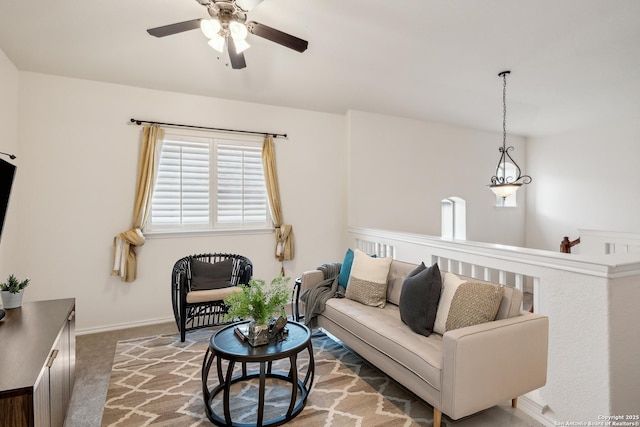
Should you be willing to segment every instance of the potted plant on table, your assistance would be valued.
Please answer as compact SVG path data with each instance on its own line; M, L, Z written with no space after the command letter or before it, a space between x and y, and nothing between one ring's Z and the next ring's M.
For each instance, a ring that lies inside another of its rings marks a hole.
M0 293L4 309L9 309L21 307L24 289L28 286L31 279L27 278L21 282L12 273L8 278L6 282L0 284Z
M226 297L223 302L229 307L224 319L226 321L231 321L239 319L250 320L248 334L251 345L267 344L269 340L269 324L274 314L278 314L286 319L285 305L288 301L289 290L287 284L291 278L280 276L272 280L269 287L265 290L265 281L260 279L251 279L248 285L239 285L243 292L236 292Z

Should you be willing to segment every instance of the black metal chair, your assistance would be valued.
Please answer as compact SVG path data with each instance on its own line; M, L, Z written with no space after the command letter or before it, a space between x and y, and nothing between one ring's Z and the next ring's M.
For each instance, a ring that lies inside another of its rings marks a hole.
M172 291L172 302L175 319L181 335L181 342L185 341L186 331L224 324L223 317L227 312L227 308L222 299L230 293L231 289L216 289L212 291L202 290L191 290L192 273L191 264L193 259L213 264L230 259L234 260L229 284L229 288L244 284L248 284L253 274L253 266L251 261L242 255L218 253L187 256L177 261L173 267L171 283Z

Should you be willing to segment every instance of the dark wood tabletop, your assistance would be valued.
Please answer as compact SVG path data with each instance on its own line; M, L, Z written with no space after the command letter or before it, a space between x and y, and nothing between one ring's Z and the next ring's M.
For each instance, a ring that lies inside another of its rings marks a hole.
M239 362L256 362L277 360L300 352L304 349L308 347L311 336L309 329L305 326L296 322L289 321L286 326L289 332L287 338L283 341L277 341L273 339L266 345L254 347L243 341L235 334L234 328L238 323L227 326L211 336L210 343L210 347L218 356L228 360L233 360Z
M33 388L59 333L67 321L68 315L72 310L75 304L75 298L44 301L30 302L24 303L21 308L7 309L5 318L0 321L0 395L13 391L29 389Z

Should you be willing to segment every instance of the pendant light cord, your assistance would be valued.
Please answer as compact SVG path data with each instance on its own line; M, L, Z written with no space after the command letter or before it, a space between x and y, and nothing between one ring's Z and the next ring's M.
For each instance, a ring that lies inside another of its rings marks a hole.
M503 72L505 73L502 73L503 79L503 147L506 148L506 78L507 72Z

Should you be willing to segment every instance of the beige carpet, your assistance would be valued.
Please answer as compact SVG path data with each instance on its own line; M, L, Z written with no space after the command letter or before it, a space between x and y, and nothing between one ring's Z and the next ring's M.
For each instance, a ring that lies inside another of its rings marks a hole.
M101 426L212 426L205 414L202 397L201 368L211 331L196 331L188 334L186 343L180 343L177 335L156 336L118 342ZM379 371L354 354L323 334L317 332L313 339L315 366L315 380L305 408L289 425L306 427L323 426L423 426L432 424L432 409ZM257 406L256 383L252 381L235 384L231 390L233 422L255 423L255 410ZM266 400L274 404L265 406L265 419L274 418L273 414L282 414L288 405L288 398L281 396L290 390L289 386L270 379ZM308 360L302 352L298 363L299 369L304 370ZM222 414L221 403L217 399L212 406L217 413ZM214 368L210 375L209 388L217 381ZM283 360L282 365L274 364L274 371L289 369Z

